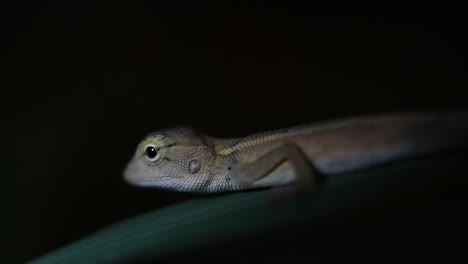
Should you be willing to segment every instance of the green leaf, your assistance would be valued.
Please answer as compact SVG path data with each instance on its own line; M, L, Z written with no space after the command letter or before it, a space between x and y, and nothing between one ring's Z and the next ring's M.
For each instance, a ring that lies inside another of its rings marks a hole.
M304 197L285 196L283 200L278 200L278 196L274 196L274 190L266 190L205 196L153 211L118 223L30 262L35 264L50 263L133 263L137 261L163 259L192 250L203 250L224 241L236 241L252 237L263 238L266 234L304 222L311 227L317 227L340 218L349 219L349 215L367 208L380 208L389 201L395 201L415 196L424 197L423 193L433 193L437 190L444 189L451 190L462 182L466 185L466 156L433 156L420 159L397 162L389 165L357 172L335 175L327 178L317 191ZM282 253L268 251L270 256ZM262 239L267 245L269 240ZM289 232L299 232L293 229Z

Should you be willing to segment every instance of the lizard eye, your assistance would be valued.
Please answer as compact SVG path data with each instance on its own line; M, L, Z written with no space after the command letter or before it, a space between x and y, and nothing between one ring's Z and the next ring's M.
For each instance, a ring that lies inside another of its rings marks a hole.
M145 150L145 155L148 160L153 162L159 159L159 149L153 146L147 146Z

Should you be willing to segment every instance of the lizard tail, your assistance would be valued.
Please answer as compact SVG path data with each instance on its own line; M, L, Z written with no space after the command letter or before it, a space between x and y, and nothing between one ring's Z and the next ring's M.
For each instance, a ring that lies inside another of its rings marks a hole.
M355 119L343 126L322 130L319 141L324 150L313 154L313 159L320 170L325 173L337 173L377 165L385 162L444 152L461 151L468 151L468 111L447 111L449 112L396 114Z

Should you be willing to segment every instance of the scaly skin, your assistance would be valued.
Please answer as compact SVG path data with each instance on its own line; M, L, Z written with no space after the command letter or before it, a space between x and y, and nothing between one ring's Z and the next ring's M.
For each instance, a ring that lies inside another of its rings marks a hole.
M144 138L138 146L133 157L128 164L124 172L124 179L129 183L139 186L152 187L185 192L222 192L300 184L302 179L313 176L314 171L325 175L361 169L391 161L460 148L466 149L468 145L468 114L464 112L446 112L442 113L409 113L378 115L334 120L255 134L244 138L220 139L200 134L189 128L181 127L154 132ZM156 155L152 160L146 153L147 147L154 147ZM312 169L304 168L307 162Z

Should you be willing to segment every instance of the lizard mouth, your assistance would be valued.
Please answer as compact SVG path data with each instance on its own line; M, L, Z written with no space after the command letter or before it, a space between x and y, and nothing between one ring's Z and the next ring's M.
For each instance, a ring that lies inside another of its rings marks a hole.
M159 177L154 179L140 180L136 182L130 183L133 185L143 187L156 187L159 185L154 183L156 183L155 180L159 180L160 178L161 177ZM167 177L163 177L161 178L166 178Z
M160 187L173 186L179 177L176 175L167 175L169 174L161 175L153 175L151 170L145 165L141 164L137 161L130 161L127 165L123 173L123 178L125 182L129 184L134 186L147 187Z
M169 181L171 177L169 176L162 176L143 178L133 177L129 175L124 175L124 180L128 183L132 185L145 187L152 186L156 186L160 185L158 183L166 182L170 182Z

